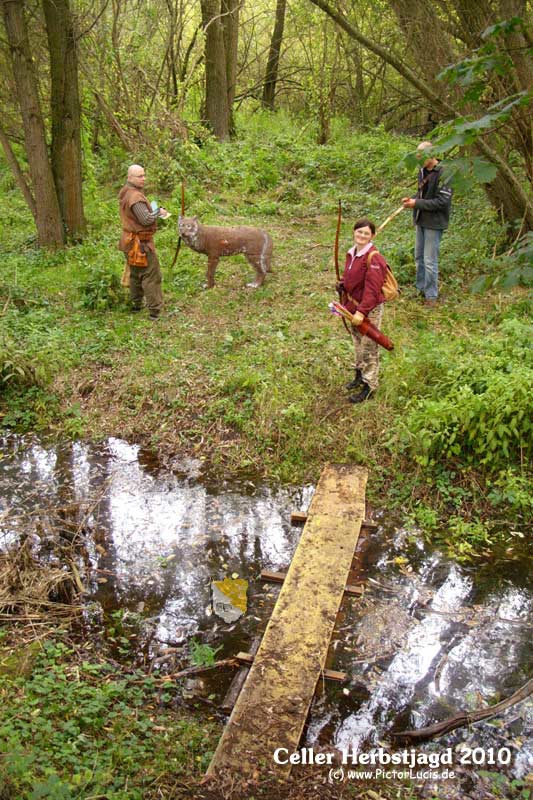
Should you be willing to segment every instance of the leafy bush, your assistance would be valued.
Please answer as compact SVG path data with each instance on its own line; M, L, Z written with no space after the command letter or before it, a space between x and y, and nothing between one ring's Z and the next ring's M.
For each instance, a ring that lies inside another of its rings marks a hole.
M516 320L504 320L497 336L468 342L468 351L464 344L444 346L441 341L440 361L443 372L428 389L428 396L414 400L399 426L401 433L395 438L395 444L410 452L421 466L434 466L443 461L454 461L473 466L484 465L489 472L503 469L511 463L526 463L531 448L533 409L533 397L531 390L533 379L533 351L531 347L531 326Z
M491 504L496 507L504 504L510 508L515 512L532 515L533 511L533 495L531 492L531 482L529 478L526 474L519 473L511 468L509 468L500 472L495 478L489 479L488 484L489 491L488 499Z
M124 303L124 290L120 283L120 279L116 272L106 267L94 267L87 281L79 287L80 292L82 299L82 306L87 309L94 310L104 310L119 307Z
M529 231L521 238L511 252L494 259L487 259L482 262L482 266L486 268L487 272L479 276L471 286L472 293L480 293L492 289L498 289L506 291L517 286L531 287L533 283L533 232Z
M60 406L57 396L38 386L31 386L27 389L23 387L14 395L10 392L8 409L2 418L2 426L20 431L41 430L46 428L61 415Z
M28 800L41 797L69 800L76 798L104 797L110 800L138 800L170 795L160 787L161 777L170 772L172 781L178 776L190 776L205 769L209 761L209 725L200 726L193 718L181 718L159 706L172 700L175 690L169 684L159 696L156 708L156 682L140 673L114 676L111 664L77 660L73 650L60 642L47 641L36 658L29 678L0 674L0 695L3 701L0 711L0 785L9 787L10 797Z
M24 350L20 348L11 340L5 337L0 339L0 390L5 389L8 387L19 389L41 384L44 376L41 368L37 366Z

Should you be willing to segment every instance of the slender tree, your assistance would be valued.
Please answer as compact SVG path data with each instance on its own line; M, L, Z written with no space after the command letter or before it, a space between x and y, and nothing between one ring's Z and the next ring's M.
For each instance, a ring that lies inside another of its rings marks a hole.
M62 217L68 234L76 238L85 231L86 225L84 215L82 189L82 167L80 107L78 84L78 68L75 36L69 0L43 0L43 4L50 56L52 139L51 156L52 168Z
M235 95L237 76L238 44L240 0L222 0L221 7L223 26L226 68L227 94L230 134L234 135L234 127L232 111Z
M221 0L201 0L202 19L205 37L205 113L207 122L211 127L216 137L222 142L230 138L230 115L228 101L228 84L226 54L224 31L221 15Z
M263 107L274 111L275 98L281 48L282 44L285 21L286 5L286 0L277 0L275 16L275 21L270 46L263 88L262 103Z
M47 147L44 122L39 100L38 85L33 62L25 16L25 0L2 0L2 8L16 92L16 100L20 109L23 125L25 146L31 180L34 203L29 205L35 220L39 241L42 246L57 246L63 243L64 233L57 193ZM15 171L16 176L20 180L20 175ZM5 153L10 162L9 153Z

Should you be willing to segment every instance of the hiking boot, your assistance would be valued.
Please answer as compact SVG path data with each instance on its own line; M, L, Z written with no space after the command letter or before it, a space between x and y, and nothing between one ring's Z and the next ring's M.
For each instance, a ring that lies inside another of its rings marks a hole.
M357 367L355 370L355 376L353 380L346 384L346 389L350 390L359 387L363 382L361 370Z
M358 394L350 396L348 399L350 402L355 404L364 402L372 393L371 389L367 383L363 382L362 389Z
M437 299L435 298L426 298L424 301L424 306L427 308L433 308L437 306Z

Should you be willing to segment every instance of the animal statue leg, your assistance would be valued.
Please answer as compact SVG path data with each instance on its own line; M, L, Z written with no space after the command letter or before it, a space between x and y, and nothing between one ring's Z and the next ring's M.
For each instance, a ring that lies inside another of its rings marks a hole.
M259 251L252 253L246 253L246 257L248 261L256 270L256 280L252 283L246 285L251 288L257 288L263 284L267 272L270 271L273 243L272 239L269 234L265 232L261 232L262 238L262 243Z
M207 275L207 281L206 288L209 289L215 287L215 280L214 280L216 268L219 262L219 256L208 256Z
M246 257L249 264L254 267L256 273L256 277L255 281L247 284L247 288L257 288L261 286L265 280L266 268L264 269L262 261L261 254L246 254Z

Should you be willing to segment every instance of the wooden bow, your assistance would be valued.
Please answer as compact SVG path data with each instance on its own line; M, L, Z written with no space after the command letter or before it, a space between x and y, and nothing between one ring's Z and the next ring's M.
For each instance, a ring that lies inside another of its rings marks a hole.
M184 181L182 181L181 188L181 216L183 217L185 214L185 188ZM179 235L176 249L172 263L170 268L171 272L174 267L180 250L181 244L181 235Z
M334 257L337 283L340 283L339 250L339 243L342 214L342 209L341 198L338 201L338 212L336 232L334 252ZM343 293L340 287L337 289L341 305L344 302ZM345 318L342 317L343 324L347 332L351 335L350 330Z

